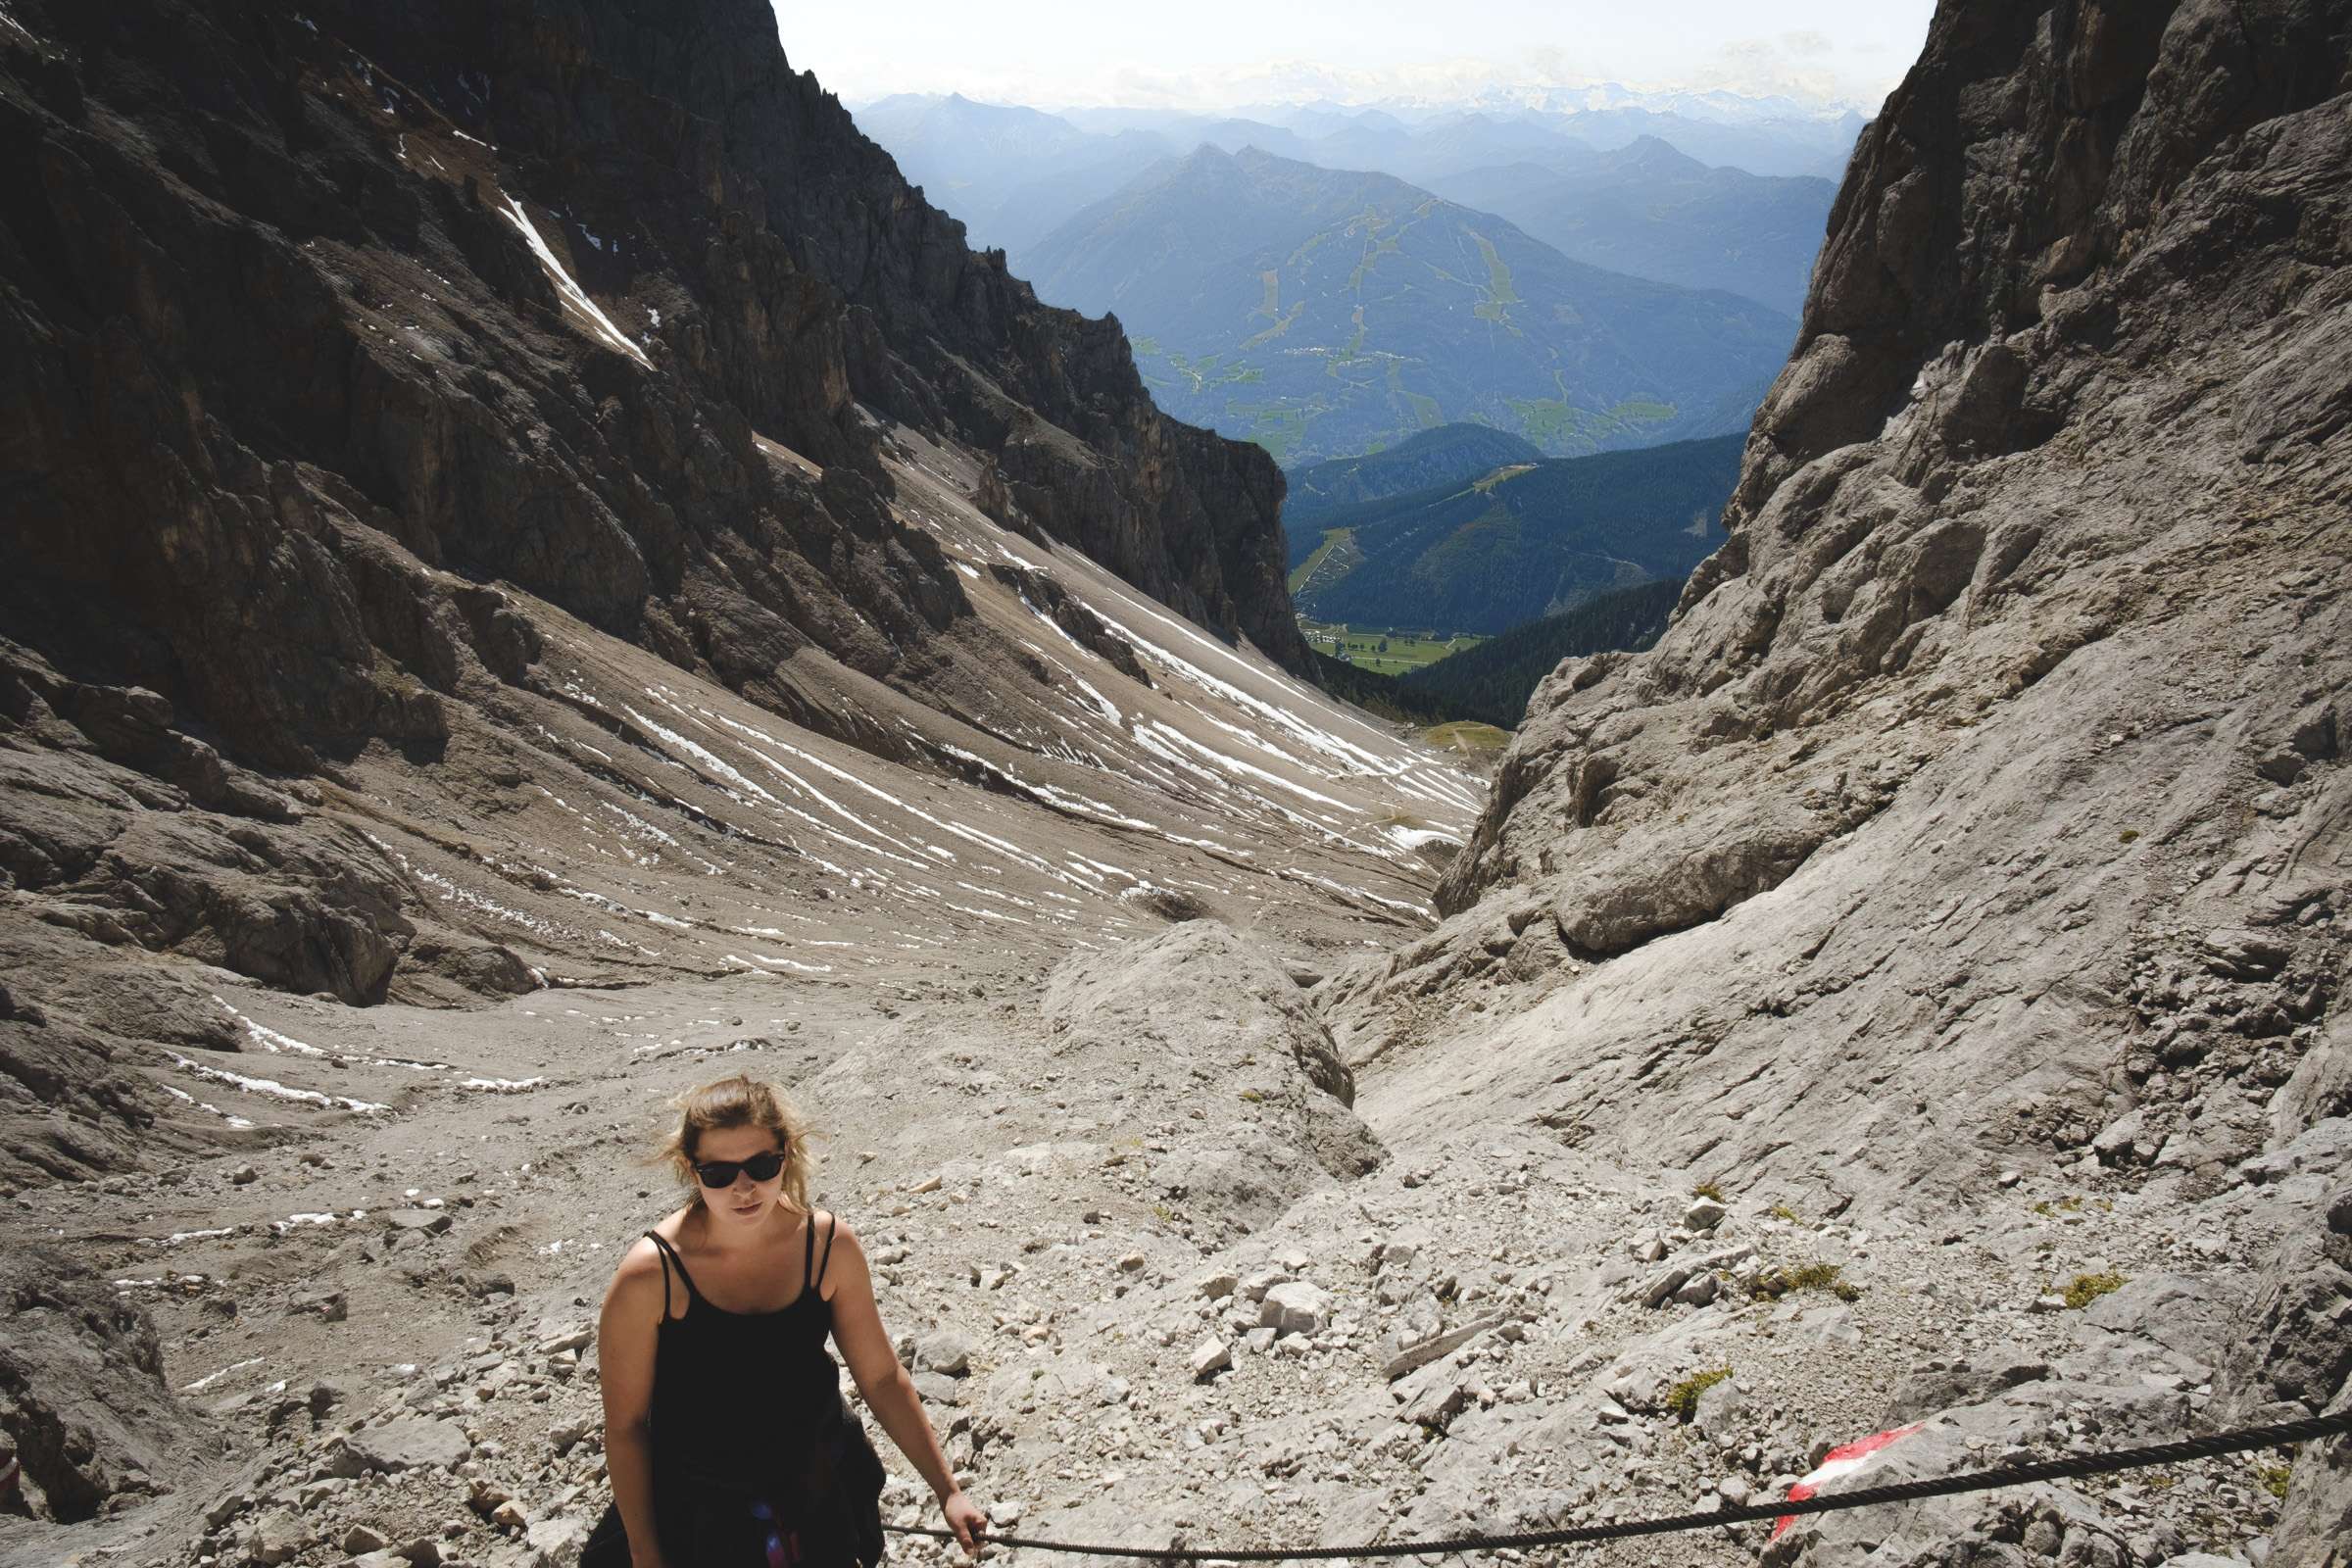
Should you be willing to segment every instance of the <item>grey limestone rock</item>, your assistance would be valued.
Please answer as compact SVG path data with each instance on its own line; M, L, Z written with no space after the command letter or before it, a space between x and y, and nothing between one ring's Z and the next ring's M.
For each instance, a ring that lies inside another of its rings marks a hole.
M1313 1335L1321 1330L1329 1319L1331 1305L1328 1294L1308 1281L1291 1281L1271 1287L1263 1298L1259 1325L1276 1328L1278 1334Z
M1264 1223L1308 1192L1352 1180L1379 1166L1386 1152L1349 1107L1353 1083L1326 1029L1267 951L1218 921L1187 922L1112 953L1075 956L1055 968L1044 993L1043 1009L1056 1035L1055 1051L1073 1071L1149 1053L1159 1062L1185 1061L1200 1070L1193 1091L1206 1109L1194 1131L1155 1162L1152 1179L1189 1214L1245 1229Z
M156 1492L161 1479L218 1444L218 1423L185 1407L165 1383L162 1348L148 1314L80 1261L49 1246L20 1244L0 1249L0 1315L8 1325L0 1340L0 1436L21 1467L13 1488L33 1518L69 1523L83 1521Z
M356 1475L371 1471L399 1472L415 1469L453 1469L468 1457L472 1445L456 1422L421 1416L408 1416L354 1432L343 1441L341 1473Z
M2264 1146L2265 1104L2144 1095L2141 1058L2178 1046L2177 1072L2296 1089L2274 1114L2314 1120L2341 1099L2330 980L2300 981L2338 931L2334 906L2308 893L2342 880L2344 765L2316 715L2352 684L2352 607L2326 585L2348 539L2340 386L2352 372L2352 340L2334 323L2347 255L2331 216L2315 263L2288 213L2337 213L2352 146L2340 4L2292 0L2243 10L2213 0L2061 8L2020 1L1941 9L1917 66L1858 145L1833 215L1796 352L1755 420L1720 551L1697 571L1654 649L1563 665L1533 700L1470 842L1440 883L1441 928L1386 960L1337 974L1317 993L1345 1049L1382 1061L1386 1103L1444 1128L1506 1101L1570 1145L1642 1167L1740 1170L1742 1183L1821 1184L1870 1207L1965 1209L1998 1175L2097 1156L2208 1181ZM1527 976L1468 967L1500 910L1543 908L1562 947ZM2298 303L2255 316L2215 308L2260 280ZM2290 786L2257 770L2300 735L2310 750ZM2170 1002L2135 981L2134 965L2170 966ZM2234 1041L2292 1038L2274 1060Z

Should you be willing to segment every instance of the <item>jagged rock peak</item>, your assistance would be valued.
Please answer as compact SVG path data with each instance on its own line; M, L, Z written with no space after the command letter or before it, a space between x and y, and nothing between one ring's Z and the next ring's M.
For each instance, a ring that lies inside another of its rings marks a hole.
M2123 409L2163 423L2155 448L2233 477L2324 449L2346 422L2333 335L2317 329L2340 257L2347 5L2282 1L2248 7L2193 0L2167 7L2018 4L1941 8L1919 63L1857 145L1815 273L1798 345L1754 420L1722 549L1692 575L1674 627L1651 655L1564 667L1530 710L1534 722L1506 765L1474 853L1458 859L1441 900L1459 910L1488 887L1537 868L1495 847L1514 804L1564 759L1547 732L1639 703L1699 702L1702 744L1745 740L1822 721L1907 671L1916 681L1968 635L2034 611L2031 585L2069 556L2116 557L2153 537L2131 527L2060 544L2082 516L2042 499L1987 504L2030 453L2112 460ZM1775 829L1763 806L1745 851L1712 856L1688 903L1710 913L1776 883L1838 827L1837 810ZM2034 625L1983 675L1991 698L2012 696L2071 651L2113 630L2096 616L2072 632ZM1582 752L1571 827L1608 818L1610 795L1659 805L1596 745ZM2143 374L2182 372L2192 341L2218 356L2191 384L2207 410L2148 410L2131 389Z
M381 612L401 553L479 578L503 578L741 689L808 644L884 679L960 612L956 579L920 532L891 520L875 415L977 453L994 508L1041 536L1072 543L1183 612L1302 664L1282 577L1278 472L1261 451L1169 422L1150 405L1117 326L1047 308L914 192L809 75L793 74L759 0L663 5L329 4L297 15L265 5L14 8L0 38L0 126L8 156L12 469L30 476L5 522L20 583L39 582L17 625L62 611L48 654L122 612L156 648L127 672L271 765L300 765L381 737L438 745L448 631L465 612ZM276 533L386 539L368 581L336 588L346 551L263 543ZM195 515L179 530L149 528L137 498L183 493ZM762 440L808 460L798 476L773 472ZM387 682L368 645L422 678ZM93 595L95 620L63 608Z

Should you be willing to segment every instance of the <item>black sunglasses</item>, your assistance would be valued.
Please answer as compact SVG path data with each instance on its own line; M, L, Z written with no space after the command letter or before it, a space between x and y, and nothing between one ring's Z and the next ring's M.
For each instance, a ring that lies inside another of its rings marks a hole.
M786 1154L779 1151L770 1151L743 1160L717 1160L696 1163L693 1168L702 1185L714 1190L730 1187L740 1172L750 1175L755 1182L763 1182L776 1178L785 1163Z

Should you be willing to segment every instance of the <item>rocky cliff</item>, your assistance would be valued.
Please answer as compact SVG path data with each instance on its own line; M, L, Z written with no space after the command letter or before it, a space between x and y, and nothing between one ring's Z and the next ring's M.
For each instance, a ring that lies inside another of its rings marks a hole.
M902 768L872 799L1016 797L1038 823L1175 831L1204 856L1193 816L1241 775L1189 693L1247 728L1281 716L1296 743L1370 779L1389 741L1335 710L1303 728L1291 710L1321 702L1263 664L1302 662L1284 587L1279 473L1261 452L1162 418L1139 383L1117 325L1048 309L915 193L812 79L789 69L761 0L676 5L11 6L0 18L0 1077L12 1135L0 1170L61 1174L126 1157L125 1133L166 1139L134 1070L156 1048L234 1052L240 1034L195 988L128 960L162 954L291 992L449 1004L604 975L609 962L730 963L725 929L699 955L567 916L653 917L599 878L710 841L699 863L751 897L866 890L897 873L810 850L847 819L785 811L737 749L779 716L853 770ZM735 728L691 740L623 712L673 678L730 703ZM1156 713L1202 747L1170 772L1127 727ZM1187 660L1163 649L1181 615L1213 634ZM1389 841L1364 841L1420 884L1427 868ZM1443 784L1447 813L1475 796Z
M692 6L150 7L131 12L20 7L0 35L7 56L8 377L10 627L68 663L133 677L261 766L297 767L380 738L431 748L460 646L515 680L533 652L500 629L492 598L421 591L374 541L481 579L502 578L739 689L764 687L795 649L814 645L868 674L919 685L929 639L962 611L955 577L919 534L887 516L878 421L898 421L986 455L995 509L1084 549L1181 612L1300 662L1281 579L1278 473L1255 452L1170 424L1150 407L1115 326L1046 309L905 184L827 94L786 66L767 7L749 1ZM802 471L769 461L763 441L808 460Z
M1152 408L1116 325L1047 309L914 192L812 79L790 71L760 0L686 5L13 6L0 21L0 728L6 736L0 876L38 924L116 946L181 953L285 988L372 1004L404 984L455 997L529 990L532 968L495 939L449 928L354 827L312 820L323 787L347 801L368 757L428 771L428 796L519 788L552 705L612 724L553 663L542 608L632 644L829 738L960 781L968 735L1049 737L1066 704L1022 639L990 629L941 543L945 512L976 505L1049 553L1066 544L1217 633L1301 663L1283 580L1278 473L1260 452L1169 422ZM11 1016L13 1078L104 1100L104 1040ZM181 1041L226 1043L217 1020L164 1030ZM933 715L891 719L872 682Z
M1674 625L1650 654L1569 662L1539 690L1473 840L1440 888L1445 928L1341 982L1342 1042L1392 1114L1436 1116L1515 1095L1563 1141L1763 1194L1989 1236L2009 1228L1999 1178L2041 1169L2156 1198L2191 1228L2200 1199L2237 1207L2279 1295L2235 1302L2266 1353L2318 1327L2350 1287L2325 1182L2281 1201L2245 1203L2247 1162L2346 1129L2352 1077L2340 992L2352 888L2352 608L2344 594L2352 543L2352 9L2338 3L1944 4L1919 63L1861 140L1832 216L1795 353L1755 420L1721 551L1690 580ZM2343 1399L2343 1356L2247 1358L2222 1383L2240 1407ZM2309 1525L2293 1561L2324 1560Z

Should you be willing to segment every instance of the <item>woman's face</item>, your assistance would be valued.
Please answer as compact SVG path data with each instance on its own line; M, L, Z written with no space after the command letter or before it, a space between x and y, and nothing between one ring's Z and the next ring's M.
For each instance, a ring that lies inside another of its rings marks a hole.
M743 1127L707 1131L697 1139L694 1153L698 1182L713 1164L736 1165L729 1181L718 1188L704 1182L701 1191L705 1205L717 1222L753 1225L767 1217L780 1199L784 1180L781 1165L766 1181L755 1180L751 1171L740 1168L743 1162L763 1155L774 1155L783 1152L784 1135L764 1127Z

